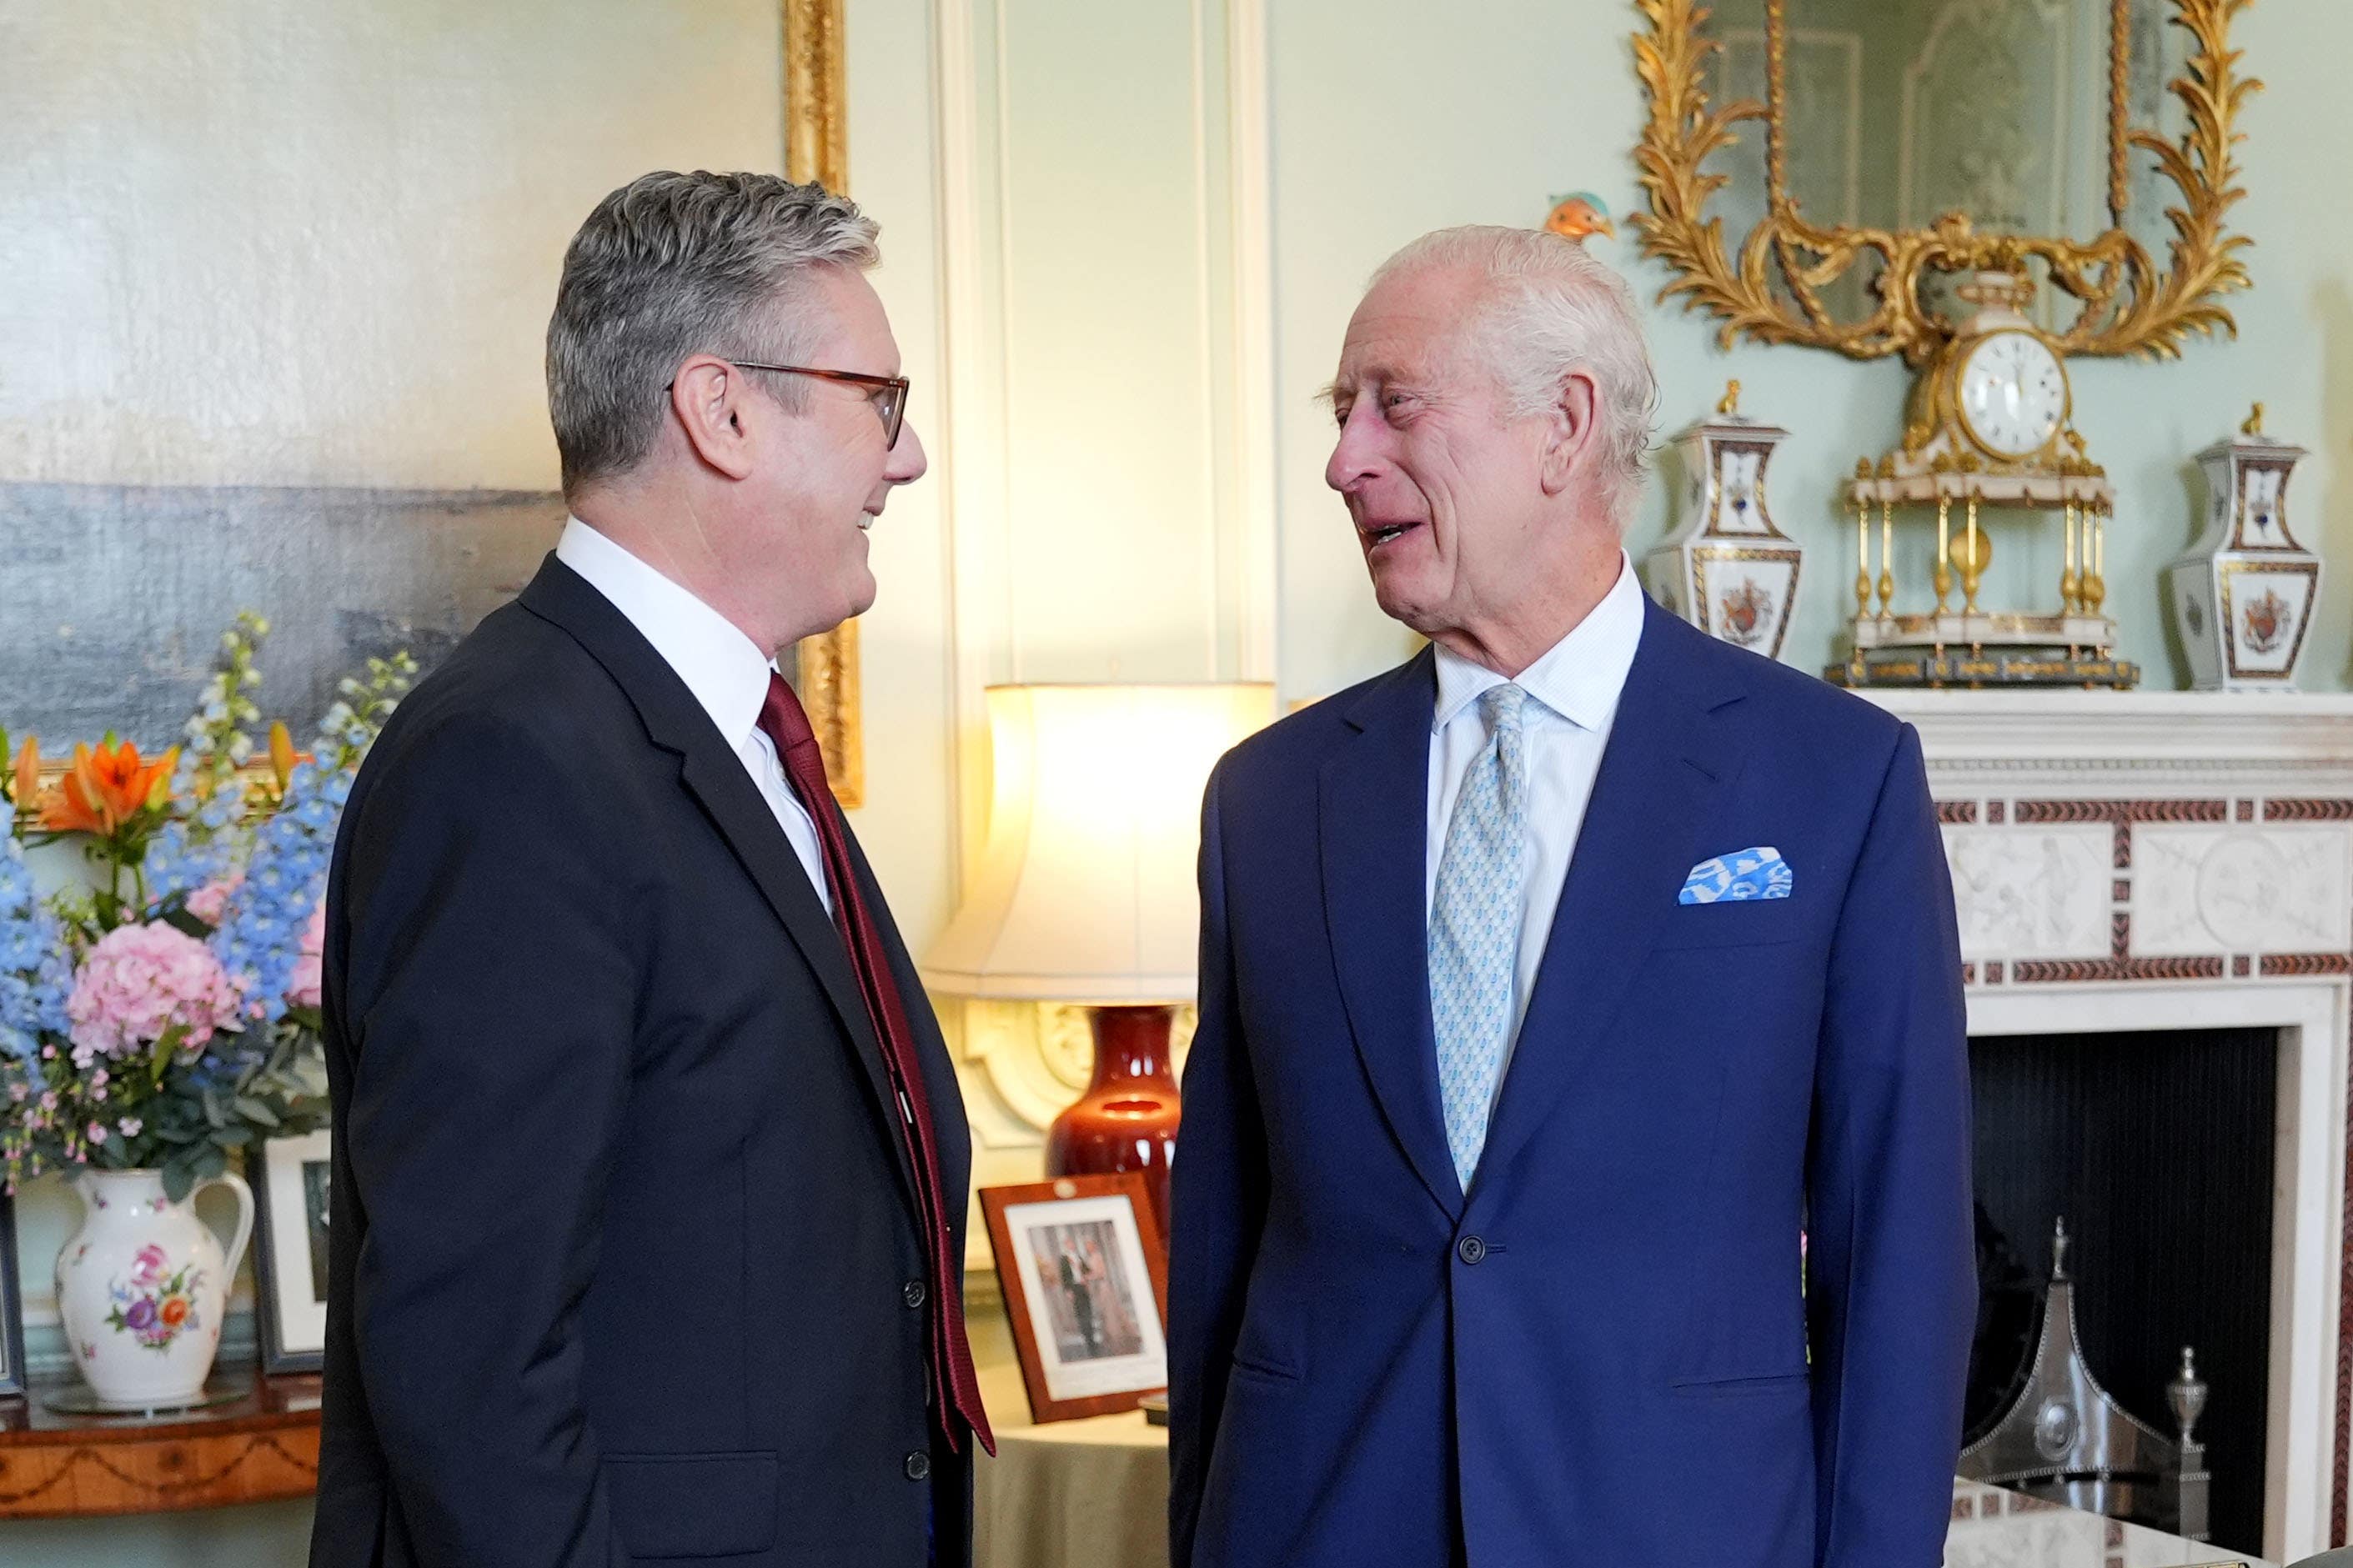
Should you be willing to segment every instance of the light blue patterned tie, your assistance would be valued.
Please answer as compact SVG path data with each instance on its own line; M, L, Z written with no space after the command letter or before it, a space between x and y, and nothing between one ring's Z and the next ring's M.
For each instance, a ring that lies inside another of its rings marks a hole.
M1526 772L1522 722L1525 691L1514 684L1493 687L1479 698L1490 740L1468 768L1447 829L1427 939L1429 973L1442 1110L1450 1148L1461 1185L1467 1193L1486 1138L1491 1107L1512 1024L1526 829Z

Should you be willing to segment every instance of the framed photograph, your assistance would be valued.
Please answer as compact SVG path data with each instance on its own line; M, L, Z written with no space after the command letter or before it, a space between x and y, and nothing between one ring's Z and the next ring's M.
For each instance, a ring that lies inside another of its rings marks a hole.
M23 1396L28 1392L13 1198L0 1194L0 1396Z
M1034 1422L1043 1423L1136 1409L1145 1395L1165 1390L1167 1380L1165 1332L1165 1256L1143 1175L1130 1173L1060 1177L1039 1184L981 1189L979 1194Z
M322 1369L327 1301L331 1134L324 1129L301 1137L268 1140L248 1154L248 1175L256 1192L255 1284L261 1369L265 1374L315 1372Z

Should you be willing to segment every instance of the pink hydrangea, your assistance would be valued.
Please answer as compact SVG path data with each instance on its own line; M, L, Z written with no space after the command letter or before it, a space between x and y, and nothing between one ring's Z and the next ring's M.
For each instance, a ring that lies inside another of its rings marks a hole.
M323 898L318 903L301 938L292 971L287 1000L295 1006L316 1009L322 1005L322 955L325 929L325 909Z
M200 1050L219 1028L234 1027L238 1015L239 995L216 957L206 945L168 924L123 925L101 938L84 959L69 1001L69 1036L84 1066L91 1056L119 1057L161 1037L174 1023L185 1026L184 1047Z
M244 873L240 868L188 894L185 905L188 912L207 924L216 928L222 923L228 900L244 880Z

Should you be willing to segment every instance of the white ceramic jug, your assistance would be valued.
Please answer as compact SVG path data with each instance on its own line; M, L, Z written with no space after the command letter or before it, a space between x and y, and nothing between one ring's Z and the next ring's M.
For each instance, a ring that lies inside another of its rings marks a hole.
M67 1339L77 1366L102 1404L112 1409L147 1409L190 1404L199 1399L217 1350L230 1285L248 1241L254 1213L253 1194L243 1178L228 1173L196 1186L226 1185L237 1196L238 1216L227 1253L193 1209L195 1193L176 1203L166 1198L160 1172L152 1168L116 1171L83 1170L75 1180L86 1209L81 1227L59 1253L57 1265L58 1300Z

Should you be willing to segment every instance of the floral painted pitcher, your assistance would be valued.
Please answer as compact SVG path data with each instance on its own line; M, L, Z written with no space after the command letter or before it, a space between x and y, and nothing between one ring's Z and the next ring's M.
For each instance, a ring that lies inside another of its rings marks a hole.
M178 1203L166 1197L160 1172L152 1169L84 1170L74 1180L86 1207L82 1226L58 1255L56 1283L63 1327L76 1364L102 1404L115 1409L149 1409L187 1405L199 1399L217 1351L230 1282L247 1247L254 1214L253 1195L243 1178L228 1173L196 1186L226 1185L237 1196L238 1216L227 1253L193 1209L194 1192Z

